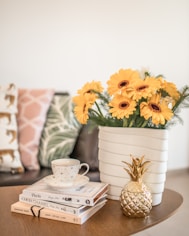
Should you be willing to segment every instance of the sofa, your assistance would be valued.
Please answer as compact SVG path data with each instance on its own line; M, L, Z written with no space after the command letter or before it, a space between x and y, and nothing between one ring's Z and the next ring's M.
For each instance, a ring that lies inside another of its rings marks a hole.
M15 85L11 84L4 89L0 88L0 146L0 186L27 185L31 184L52 173L50 162L54 159L68 157L78 159L82 163L88 163L90 168L90 169L87 175L91 181L100 181L98 157L98 130L97 128L89 132L88 126L86 125L81 126L76 120L74 116L72 102L70 95L66 92L56 92L52 89L15 89ZM8 154L12 155L13 151L18 155L15 157L11 155L10 162L17 160L17 164L20 157L20 168L19 168L4 171L2 163L6 161ZM37 118L38 112L37 108L44 114ZM5 143L6 139L9 140L7 147ZM15 117L13 121L14 125L10 124ZM38 107L42 105L43 109ZM14 111L16 115L14 116ZM16 146L18 150L15 149Z
M87 174L88 178L89 176L90 181L96 181L96 182L100 181L100 177L98 163L98 129L93 130L93 132L88 132L88 127L86 126L82 126L76 142L72 153L70 154L70 158L75 158L81 161L81 163L85 162L89 164L90 168L89 172ZM44 177L49 175L53 173L51 168L44 167L40 167L40 169L38 170L26 170L22 173L10 174L12 173L6 172L0 172L0 186L6 186L25 185L29 185L39 180Z

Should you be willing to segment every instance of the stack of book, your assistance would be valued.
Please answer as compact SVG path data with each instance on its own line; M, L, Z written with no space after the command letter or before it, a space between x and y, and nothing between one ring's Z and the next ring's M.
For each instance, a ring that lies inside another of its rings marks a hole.
M99 182L89 182L83 186L76 188L61 189L57 188L51 188L46 182L44 177L43 179L23 189L22 193L19 196L19 201L11 205L11 211L13 212L45 218L57 220L72 223L79 224L83 224L87 220L105 205L106 201L106 194L108 190L108 184L103 183Z

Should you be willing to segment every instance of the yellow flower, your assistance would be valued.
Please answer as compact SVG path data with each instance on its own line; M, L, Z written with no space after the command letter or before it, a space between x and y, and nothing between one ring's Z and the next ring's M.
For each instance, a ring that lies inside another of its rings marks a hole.
M168 121L172 118L173 114L172 110L168 108L167 103L163 100L162 100L160 95L158 94L156 94L152 96L148 102L143 102L140 104L140 108L141 116L142 116L147 120L151 118L152 119L152 123L156 125L160 125L158 124L164 125L166 121Z
M156 91L160 89L160 81L153 77L146 77L145 80L141 80L143 79L137 81L133 88L132 87L127 89L126 92L128 96L137 101L141 99L142 98L148 98L152 96Z
M118 93L120 93L119 94L127 88L130 87L132 87L140 78L138 71L133 70L129 69L124 70L122 69L117 73L113 74L107 82L108 86L107 90L110 96L111 95Z
M76 106L74 108L74 112L77 119L81 124L86 124L89 118L88 111L89 113L89 110L93 105L96 99L96 95L94 94L87 94L87 93L83 95L76 96L73 98L73 102L74 102Z
M111 76L107 83L107 90L103 90L101 83L93 81L85 84L77 93L73 100L75 106L74 110L77 120L82 124L86 124L89 122L92 127L96 125L109 126L114 127L118 126L129 127L154 128L161 129L166 128L174 122L170 122L171 118L176 118L179 122L180 118L178 115L179 108L185 107L189 107L189 86L185 86L179 91L173 83L165 81L161 75L154 77L146 70L141 74L139 71L130 69L121 69Z
M123 119L124 117L128 118L136 109L136 102L127 97L120 95L116 95L109 104L110 108L109 112L112 113L112 117L115 117L119 119Z
M83 89L78 90L78 94L93 93L93 91L95 91L101 93L103 90L103 88L100 82L93 81L89 83L88 81L82 88Z
M166 91L173 99L178 100L180 96L180 94L177 89L174 83L168 82L164 80L163 80L161 85L162 89Z

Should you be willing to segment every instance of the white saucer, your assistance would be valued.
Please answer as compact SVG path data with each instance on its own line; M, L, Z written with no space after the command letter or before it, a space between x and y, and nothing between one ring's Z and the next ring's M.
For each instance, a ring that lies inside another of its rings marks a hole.
M89 182L89 178L86 176L80 175L78 174L72 185L66 185L62 183L61 183L55 179L54 175L50 175L44 178L44 180L48 185L49 186L55 188L59 188L59 190L78 188L85 185Z

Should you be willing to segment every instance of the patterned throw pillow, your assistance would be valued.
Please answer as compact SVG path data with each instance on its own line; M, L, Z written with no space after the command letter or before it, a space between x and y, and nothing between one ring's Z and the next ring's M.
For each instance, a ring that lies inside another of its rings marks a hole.
M20 160L20 154L18 150L17 129L16 115L17 111L17 99L18 91L15 85L13 84L8 84L10 85L0 87L0 171L16 173L20 173L24 172L24 169L22 164Z
M18 125L19 143L21 158L23 164L26 169L31 170L36 170L40 168L39 162L37 157L40 140L41 135L43 127L45 123L46 117L47 112L54 94L54 89L19 89L18 104Z
M50 167L52 160L61 158L66 157L70 155L73 149L78 135L80 130L80 125L77 121L72 110L72 100L70 96L66 94L55 94L49 110L47 116L46 122L42 134L40 144L39 153L38 157L42 166L46 167Z

